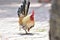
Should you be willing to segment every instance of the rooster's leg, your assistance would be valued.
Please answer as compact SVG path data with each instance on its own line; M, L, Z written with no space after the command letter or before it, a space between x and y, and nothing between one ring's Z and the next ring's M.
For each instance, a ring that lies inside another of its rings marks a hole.
M26 34L28 33L27 30L25 30Z
M25 26L23 26L23 28L27 35L28 32L29 31L27 31Z

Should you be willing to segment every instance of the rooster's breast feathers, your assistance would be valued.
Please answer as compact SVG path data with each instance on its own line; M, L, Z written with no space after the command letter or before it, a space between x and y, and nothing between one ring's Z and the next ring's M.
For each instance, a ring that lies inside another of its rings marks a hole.
M32 27L30 26L34 25L34 21L30 20L30 15L27 15L27 16L23 18L22 22L24 23L22 24L28 27Z

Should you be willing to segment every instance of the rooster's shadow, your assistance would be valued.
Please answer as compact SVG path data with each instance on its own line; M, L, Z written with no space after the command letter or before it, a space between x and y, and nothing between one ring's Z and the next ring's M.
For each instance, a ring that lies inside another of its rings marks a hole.
M34 33L18 33L18 35L34 35Z

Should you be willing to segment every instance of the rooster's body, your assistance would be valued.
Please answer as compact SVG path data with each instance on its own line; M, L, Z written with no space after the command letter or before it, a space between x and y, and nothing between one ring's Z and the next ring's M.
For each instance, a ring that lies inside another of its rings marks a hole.
M24 13L24 12L23 12L18 15L19 19L19 25L23 26L22 27L22 29L24 29L26 33L29 32L32 27L34 27L34 11L32 11L32 14L28 15L25 15L25 13L27 14L27 12Z
M19 18L19 23L26 32L27 33L33 26L34 28L34 14L30 14L32 15L28 15L24 17L24 15L21 15Z

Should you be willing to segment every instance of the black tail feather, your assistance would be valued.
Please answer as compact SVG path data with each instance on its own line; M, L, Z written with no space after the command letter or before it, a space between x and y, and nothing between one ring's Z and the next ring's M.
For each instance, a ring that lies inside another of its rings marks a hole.
M28 1L26 12L26 16L27 15L29 10L30 2Z
M22 12L23 10L23 15L25 15L25 12L26 0L24 0L23 5L23 9Z
M18 17L20 17L21 12L22 13L23 8L22 4L20 8L19 6L17 13L18 13Z

